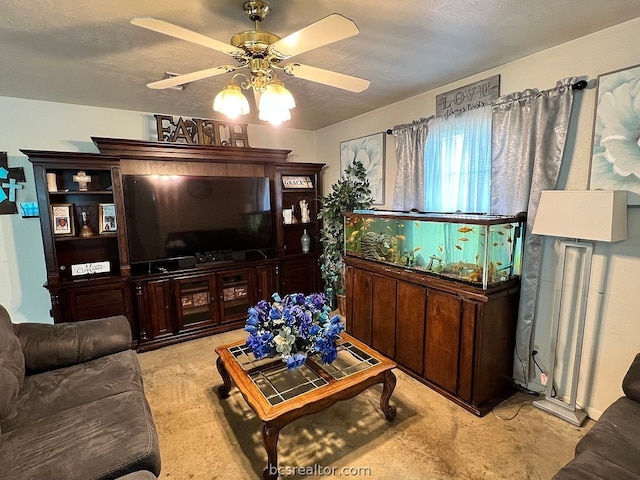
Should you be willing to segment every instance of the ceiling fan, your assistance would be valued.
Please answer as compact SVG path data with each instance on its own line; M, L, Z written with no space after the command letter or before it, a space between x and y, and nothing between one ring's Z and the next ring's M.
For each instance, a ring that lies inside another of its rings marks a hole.
M217 103L221 95L234 98L236 108L224 113L246 114L249 110L248 103L239 88L253 89L259 106L260 118L271 121L271 117L282 120L290 119L289 110L295 106L293 98L280 80L276 78L275 71L282 71L287 75L358 93L367 89L370 82L364 79L295 62L288 62L290 58L313 49L356 35L359 31L354 22L339 14L331 14L283 38L273 33L260 29L260 24L271 9L264 0L246 0L243 6L245 12L255 24L255 29L235 34L228 44L165 21L149 17L136 17L131 20L131 24L210 48L233 57L237 63L218 66L185 74L177 75L147 84L151 89L164 89L211 77L248 68L249 76L242 73L236 73L229 84L216 98ZM264 104L265 111L269 106L278 111L276 115L262 114ZM239 75L247 79L238 86L232 81ZM287 104L286 113L282 108Z

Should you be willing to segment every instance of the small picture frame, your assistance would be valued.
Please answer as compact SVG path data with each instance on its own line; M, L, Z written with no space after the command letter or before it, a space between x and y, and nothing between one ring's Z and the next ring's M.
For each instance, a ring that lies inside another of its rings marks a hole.
M112 203L101 203L98 205L99 217L99 233L102 234L109 233L113 233L117 231L117 223L115 205Z
M75 236L75 229L73 213L73 204L51 204L51 210L52 226L54 235L59 236Z
M293 214L292 209L282 209L283 221L283 223L288 225L293 223Z

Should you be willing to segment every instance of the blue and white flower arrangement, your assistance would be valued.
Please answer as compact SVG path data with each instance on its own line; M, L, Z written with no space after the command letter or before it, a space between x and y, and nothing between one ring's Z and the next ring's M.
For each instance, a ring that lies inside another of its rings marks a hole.
M262 300L249 309L245 329L249 333L246 343L258 360L265 357L279 355L289 368L299 367L304 364L308 355L319 354L323 363L332 363L337 357L336 341L345 327L338 314L331 316L331 310L324 293L314 293L306 296L300 293L289 294L281 298L277 293L272 294L273 302Z

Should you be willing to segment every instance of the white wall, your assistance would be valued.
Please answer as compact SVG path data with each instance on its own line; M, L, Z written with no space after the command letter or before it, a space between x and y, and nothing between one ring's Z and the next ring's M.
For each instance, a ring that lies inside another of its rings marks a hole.
M640 44L640 18L473 76L329 127L316 132L316 157L327 163L326 188L339 176L339 145L341 141L377 132L435 114L435 95L496 74L500 74L502 95L530 88L546 89L554 87L558 80L573 76L589 80L589 88L575 94L573 126L569 137L558 189L585 189L588 183L595 97L595 81L599 74L638 64L637 49L629 46ZM579 387L578 403L585 405L590 416L597 419L606 407L622 394L621 381L635 354L640 352L640 324L637 320L640 309L640 296L637 292L640 276L640 208L630 208L629 213L629 240L613 244L596 244L592 273L583 358ZM550 321L552 314L557 257L552 240L547 240L535 330L535 342L540 352L539 359L543 365L549 363ZM396 168L393 136L387 136L386 161L386 206L391 207ZM559 379L565 378L567 365L560 364L557 374ZM564 341L559 344L559 356L564 357L564 350L570 348Z
M10 167L24 167L26 179L24 189L17 192L17 202L27 202L36 200L32 165L19 149L98 152L90 137L109 137L142 140L156 140L156 128L153 114L11 98L0 96L0 150L7 152ZM46 275L39 219L23 219L18 215L0 215L0 303L10 312L13 322L52 322L49 314L50 300L45 287ZM250 147L291 149L289 161L315 162L315 151L314 132L257 125L249 125L248 130Z

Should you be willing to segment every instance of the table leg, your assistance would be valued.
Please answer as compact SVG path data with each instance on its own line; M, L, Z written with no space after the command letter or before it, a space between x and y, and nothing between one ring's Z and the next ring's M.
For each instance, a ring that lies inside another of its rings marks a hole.
M263 441L267 454L267 466L263 472L263 480L277 480L278 476L277 445L279 434L279 428L273 425L263 424Z
M390 370L386 372L383 384L383 388L380 400L380 406L387 420L391 421L395 418L397 411L395 407L389 405L389 401L392 394L394 390L396 383L396 377Z
M218 393L221 398L225 399L229 397L229 394L232 384L230 377L226 369L223 361L218 356L216 363L217 368L221 376L223 381L223 385L218 388Z

